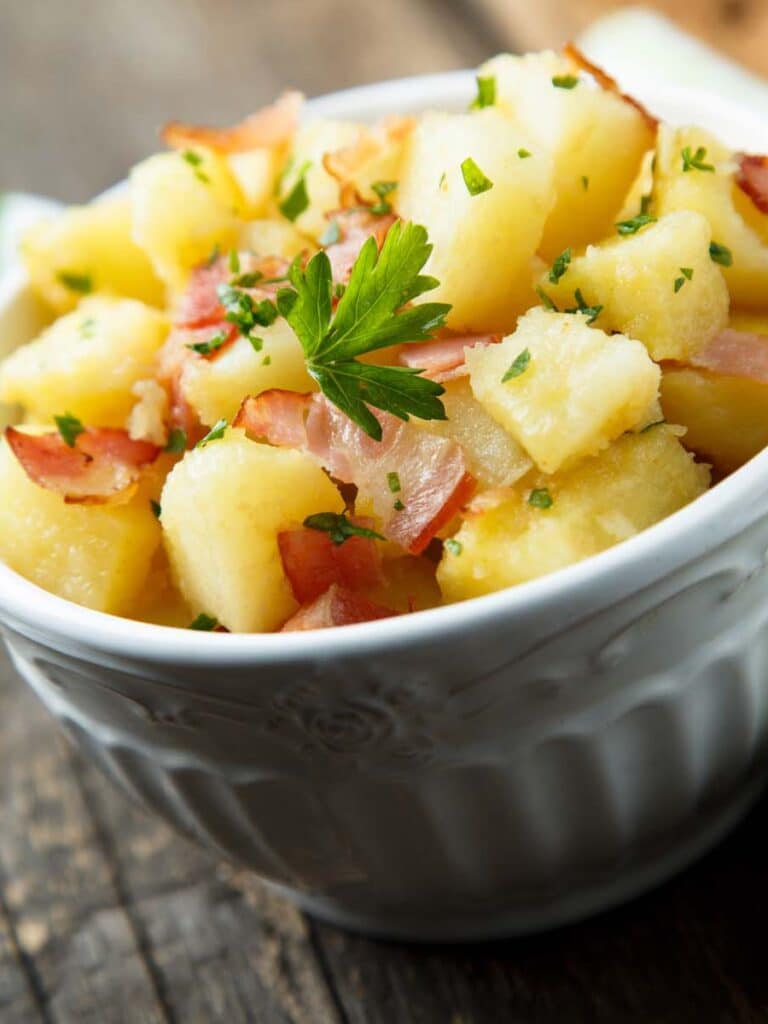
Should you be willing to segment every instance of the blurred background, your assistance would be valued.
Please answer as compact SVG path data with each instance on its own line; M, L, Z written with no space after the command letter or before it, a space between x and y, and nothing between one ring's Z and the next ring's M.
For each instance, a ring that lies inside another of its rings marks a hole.
M557 45L584 29L595 17L629 4L607 0L267 0L0 0L0 190L36 191L70 201L83 201L123 176L128 166L157 147L156 127L169 118L224 124L237 120L291 84L311 96L360 82L473 65L499 49L523 50ZM768 3L764 0L653 0L647 5L667 14L683 26L759 72L768 73Z

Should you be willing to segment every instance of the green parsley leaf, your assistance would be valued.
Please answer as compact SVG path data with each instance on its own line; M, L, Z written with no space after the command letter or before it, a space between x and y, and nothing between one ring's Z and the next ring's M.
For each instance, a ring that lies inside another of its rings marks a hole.
M234 249L232 249L229 254L229 269L232 274L239 274L240 270L240 261L238 252Z
M581 179L581 184L584 191L587 191L589 188L589 177L585 175L582 175L580 181Z
M291 190L278 204L281 213L293 223L309 206L309 198L306 186L306 174L312 162L308 161L300 169L297 179Z
M705 163L707 152L706 147L698 147L695 152L688 146L683 148L681 153L682 161L682 170L687 173L696 170L707 172L714 173L715 169L714 165Z
M304 519L303 525L308 528L327 533L330 539L334 545L341 545L351 537L356 536L377 540L386 540L381 534L367 528L359 526L349 521L346 515L329 512L312 514Z
M230 280L230 285L235 288L244 288L246 289L255 287L262 280L264 275L259 271L254 271L250 272L246 272L235 277Z
M528 369L531 359L530 349L526 348L520 352L502 377L500 382L504 383L523 374Z
M190 165L196 178L204 184L210 184L210 178L201 168L204 159L199 154L192 150L184 150L181 157Z
M224 307L226 320L236 325L241 334L246 338L250 337L251 331L257 326L265 327L271 325L277 319L278 313L277 307L273 301L268 299L257 301L246 292L228 283L218 285L217 292L219 300Z
M214 631L219 624L217 619L201 612L190 624L188 628L192 630L201 631Z
M588 316L587 323L589 325L593 324L603 310L603 306L599 305L589 306L586 302L580 289L576 289L574 296L577 303L577 307L568 308L563 311L569 314L582 314Z
M443 171L439 180L438 187L442 190L447 180L447 176L445 171Z
M394 511L402 511L405 509L405 505L399 498L394 501L393 506Z
M380 200L370 208L370 212L376 215L383 215L391 213L392 207L386 197L398 188L398 181L378 181L371 184L371 188Z
M483 193L489 190L493 187L493 183L481 170L472 158L468 157L461 164L461 171L465 184L470 195L475 196Z
M83 424L79 419L69 412L66 412L62 415L53 416L60 435L68 447L74 448L77 437L85 431Z
M536 488L531 491L528 498L528 504L536 508L544 510L551 508L554 502L552 496L547 488Z
M262 366L267 366L271 365L271 355L268 354L263 357L262 362Z
M681 276L675 279L674 284L674 291L676 295L685 284L685 278Z
M62 270L57 273L57 278L59 282L71 291L83 294L90 294L93 290L93 280L91 274Z
M570 248L566 248L555 260L549 273L549 281L553 284L557 284L566 272L571 261L572 257L572 252Z
M694 273L694 268L681 267L680 269L681 273L688 281L692 280Z
M264 343L262 338L249 335L248 339L254 351L258 353L262 351Z
M222 438L228 426L227 420L221 417L206 435L196 444L195 448L202 448L211 442Z
M495 104L496 98L496 80L495 76L476 76L477 88L477 95L475 99L472 103L469 109L481 109Z
M327 247L340 241L340 229L338 220L332 219L319 239L319 244L323 247Z
M532 153L528 150L524 148L519 148L517 152L518 158L522 159L526 159L532 157Z
M153 513L158 520L161 518L161 512L162 512L160 503L153 499L150 499L150 506Z
M634 235L644 227L652 223L656 222L656 218L647 213L640 213L634 217L622 222L618 222L615 226L619 235L624 236Z
M666 419L661 419L649 423L640 430L639 433L643 434L653 429L666 423Z
M335 285L334 292L334 296L338 301L342 298L346 290L346 286L343 282L339 282Z
M390 412L406 421L412 415L425 419L445 419L445 411L437 396L445 393L441 385L420 376L421 371L403 367L381 366L358 362L355 357L396 344L428 340L443 325L450 305L425 302L403 309L413 299L438 285L434 278L419 274L433 249L422 226L396 221L387 234L380 253L375 238L367 238L354 264L347 287L334 312L332 303L333 287L331 267L327 254L320 250L303 270L297 258L288 273L293 287L278 290L277 307L297 335L304 351L308 371L328 399L374 439L381 440L381 426L369 406Z
M551 80L554 87L568 90L572 90L579 84L579 80L578 76L568 74L555 76Z
M453 538L450 538L444 541L444 548L453 555L456 556L460 555L463 551L463 546L460 542Z
M709 248L710 256L713 261L725 267L731 267L733 263L733 256L731 250L727 247L716 242L712 242Z
M387 474L387 481L390 492L397 493L401 491L401 485L398 473L393 471Z
M541 286L536 286L536 292L541 301L543 306L549 311L554 312L558 312L558 307L548 294L544 290Z
M177 427L173 427L170 432L164 451L168 453L178 454L184 452L187 446L187 436L184 429Z
M186 347L202 355L208 355L218 350L227 341L228 333L223 331L219 331L212 336L209 340L205 342L193 343L187 344Z

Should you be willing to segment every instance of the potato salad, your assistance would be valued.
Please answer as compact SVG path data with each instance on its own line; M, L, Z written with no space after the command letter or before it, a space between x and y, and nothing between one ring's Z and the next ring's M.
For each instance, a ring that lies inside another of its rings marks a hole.
M605 550L680 509L768 444L768 157L733 152L702 128L664 125L571 45L564 52L495 57L480 68L467 110L388 117L376 124L309 117L292 91L229 130L171 122L161 132L167 149L134 167L126 186L34 226L21 245L30 286L50 309L50 326L0 363L0 402L16 411L0 446L0 557L16 572L56 595L96 610L163 625L222 632L277 632L337 626L411 613L524 583Z

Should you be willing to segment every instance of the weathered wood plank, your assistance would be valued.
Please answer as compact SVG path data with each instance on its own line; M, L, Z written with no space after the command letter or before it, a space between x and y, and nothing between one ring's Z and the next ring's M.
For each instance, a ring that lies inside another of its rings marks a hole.
M37 1021L46 1024L46 1016L45 1009L35 997L35 979L31 978L24 965L12 924L1 899L0 902L0 1019L8 1024Z

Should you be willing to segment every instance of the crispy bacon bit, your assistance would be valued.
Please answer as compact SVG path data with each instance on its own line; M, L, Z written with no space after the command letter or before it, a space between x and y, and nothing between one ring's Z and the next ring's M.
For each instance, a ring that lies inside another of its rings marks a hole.
M224 129L219 129L176 122L167 123L160 132L165 143L172 148L179 149L200 145L224 154L239 152L260 148L271 148L287 144L296 131L303 102L302 93L288 90L282 94L274 104L264 107L235 126Z
M227 259L223 257L198 267L193 271L187 288L181 299L174 321L177 326L189 328L200 328L214 325L218 327L225 316L225 311L219 300L217 289L222 284L248 273L257 273L262 276L255 287L241 289L257 300L274 297L281 284L277 279L285 277L289 266L288 261L278 256L257 257L250 253L240 253L239 257L240 271L238 275L233 275L229 268Z
M159 447L147 441L132 440L125 430L113 428L88 428L76 438L74 447L69 447L58 433L30 434L8 427L5 431L6 440L30 479L39 486L62 495L66 503L100 504L107 503L123 503L132 497L139 479L141 469L156 459L160 451Z
M689 365L723 375L747 378L768 384L768 336L738 331L726 327L701 351L690 358Z
M479 345L483 346L500 342L502 336L498 334L447 336L432 341L402 346L398 358L401 365L423 370L425 376L440 383L465 376L468 372L465 361L465 349Z
M451 521L473 494L476 484L468 470L463 448L453 440L433 435L378 409L376 415L383 428L382 441L375 441L320 394L302 395L284 391L273 390L246 399L233 424L245 428L249 435L276 445L301 448L314 456L335 479L357 486L360 496L370 503L385 535L413 554L420 554L439 530ZM401 489L395 498L388 485L388 473L397 472Z
M738 186L752 201L758 210L764 214L768 214L768 157L763 156L740 154L738 158L739 164L735 179Z
M322 159L325 170L343 186L353 183L356 175L368 164L379 157L389 148L403 142L415 127L416 119L409 116L392 115L385 118L373 128L363 132L355 143L325 154Z
M641 103L631 96L621 91L615 79L599 66L591 62L581 50L572 42L567 42L562 53L581 69L589 74L603 90L613 93L639 111L649 127L654 131L658 128L659 120L646 109Z
M317 530L302 527L295 529L278 533L278 543L283 567L297 601L303 604L313 601L322 594L334 583L353 591L374 587L382 582L381 557L375 540L359 536L352 536L339 545L333 543L328 535ZM351 519L354 524L372 529L375 525L373 521L359 517Z
M375 215L365 206L357 205L349 209L340 210L328 215L330 220L338 224L340 236L339 241L327 246L326 251L331 264L333 278L336 283L348 283L353 266L366 240L372 236L376 239L377 245L380 250L390 228L397 218L393 214Z
M360 595L334 584L312 603L303 607L288 620L282 628L282 632L311 630L371 621L395 616L397 612L369 601Z

